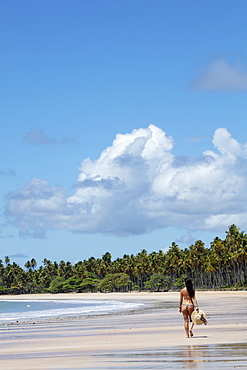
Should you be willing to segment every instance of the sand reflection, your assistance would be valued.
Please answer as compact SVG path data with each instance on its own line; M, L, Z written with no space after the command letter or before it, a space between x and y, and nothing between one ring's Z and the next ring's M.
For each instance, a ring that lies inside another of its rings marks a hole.
M207 345L203 346L192 345L182 346L147 352L146 351L135 353L133 352L112 354L109 356L114 358L114 369L122 369L121 365L118 368L118 363L125 363L129 365L125 369L137 369L141 370L148 369L162 369L166 368L173 369L209 369L213 368L222 369L230 369L239 367L243 368L247 368L247 343L241 343L239 344Z

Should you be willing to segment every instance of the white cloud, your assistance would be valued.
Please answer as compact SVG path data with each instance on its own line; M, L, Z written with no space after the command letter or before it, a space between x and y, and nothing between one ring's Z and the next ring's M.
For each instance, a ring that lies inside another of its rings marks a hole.
M226 156L237 157L245 156L244 149L244 147L233 138L231 136L229 132L224 128L220 128L218 129L217 129L214 136L213 141L214 146L223 154Z
M245 227L247 218L247 202L246 144L239 144L224 127L215 131L213 139L215 150L208 150L202 153L201 159L191 162L179 161L172 153L174 142L166 133L152 124L147 128L136 129L131 133L123 135L118 134L110 147L106 148L97 160L84 159L81 165L76 190L72 196L68 196L62 187L52 187L45 181L34 179L24 187L8 195L7 200L6 213L23 234L42 237L48 229L65 229L77 232L94 232L118 235L141 234L160 228L175 226L191 230L198 229L216 231L225 231L231 223L235 223L240 227Z
M247 91L247 68L242 66L238 63L231 65L227 64L223 59L217 59L212 62L210 66L195 79L192 83L192 87L199 90L210 91L228 92L235 91Z
M60 187L52 187L48 185L46 181L34 178L32 181L22 188L15 191L15 192L8 194L6 212L7 216L12 216L16 219L14 223L20 230L21 234L25 235L26 234L36 237L43 237L47 229L57 227L56 222L57 218L60 220L66 209L67 200L66 197L66 192Z

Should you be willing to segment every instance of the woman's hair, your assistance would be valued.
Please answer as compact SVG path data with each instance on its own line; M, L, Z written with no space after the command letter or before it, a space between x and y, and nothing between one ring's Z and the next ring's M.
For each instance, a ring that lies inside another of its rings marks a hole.
M188 293L190 297L190 298L194 298L195 294L195 289L194 291L192 280L189 278L185 278L184 283L185 281L185 285L187 289Z

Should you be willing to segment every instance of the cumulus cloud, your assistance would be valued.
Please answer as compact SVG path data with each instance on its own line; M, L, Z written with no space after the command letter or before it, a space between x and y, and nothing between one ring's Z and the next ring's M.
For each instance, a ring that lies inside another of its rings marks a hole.
M235 223L240 227L246 226L247 216L247 175L246 171L247 145L238 143L225 128L218 128L213 135L214 150L205 150L199 158L189 162L179 160L172 152L174 145L174 140L154 124L146 128L141 128L124 135L118 134L110 147L106 148L96 160L85 159L80 166L76 189L73 195L69 196L61 186L52 187L45 181L36 178L22 188L7 195L6 214L19 229L21 233L41 238L48 229L64 229L76 232L103 233L114 235L142 234L170 226L181 227L190 230L198 229L216 231L224 231L230 224Z
M223 59L217 59L212 62L209 67L196 78L192 83L192 87L199 90L210 91L228 92L241 91L247 91L247 68L242 66L238 63L231 65L227 64Z
M68 144L76 142L77 139L76 136L69 137L60 139L55 139L57 138L47 136L44 132L43 130L39 129L33 128L30 132L26 134L24 138L24 142L27 144L38 145L47 145L64 144Z
M6 215L14 216L15 220L14 224L19 228L22 235L30 235L34 237L44 237L46 230L50 228L57 228L56 219L59 218L60 222L66 209L66 203L67 203L65 190L58 186L54 187L49 186L47 182L39 179L34 178L32 181L22 188L17 190L14 192L7 195L7 200Z

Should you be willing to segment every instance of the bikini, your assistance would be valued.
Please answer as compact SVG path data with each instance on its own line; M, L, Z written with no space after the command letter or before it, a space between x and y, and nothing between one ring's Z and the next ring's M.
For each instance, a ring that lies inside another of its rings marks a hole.
M192 307L194 307L194 304L182 304L183 306L187 308Z
M193 307L194 309L194 304L182 304L182 306L183 306L188 310L189 307ZM191 323L192 321L191 316L189 316L189 319Z

